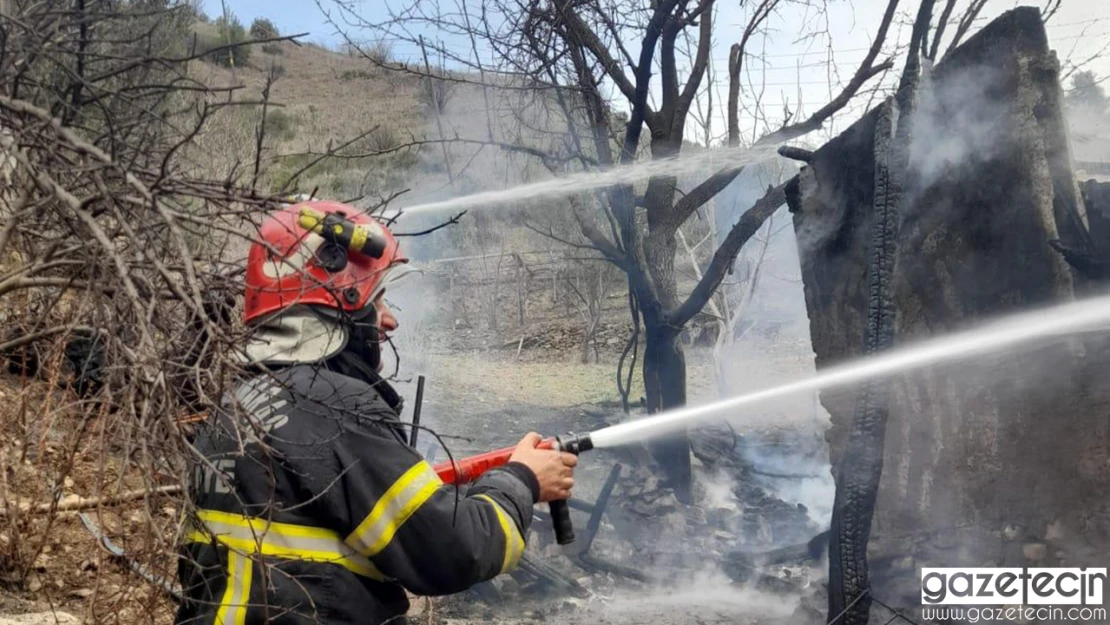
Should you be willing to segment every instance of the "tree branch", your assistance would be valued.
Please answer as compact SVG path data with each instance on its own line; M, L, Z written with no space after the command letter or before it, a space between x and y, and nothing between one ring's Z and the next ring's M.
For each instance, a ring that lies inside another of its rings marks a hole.
M971 0L971 3L959 22L956 33L952 41L947 48L945 54L951 53L959 44L962 39L970 29L978 15L985 6L988 0Z
M739 128L738 119L740 80L740 74L747 45L751 37L771 14L780 0L761 0L746 27L739 43L732 46L730 50L729 67L728 131L729 145L733 147L739 147Z
M14 277L0 282L0 297L11 292L22 289L52 287L57 288L87 291L91 290L98 291L106 295L113 296L118 293L117 289L107 286L101 286L96 284L63 277Z
M866 82L875 76L890 69L894 66L893 60L888 60L878 65L872 65L880 53L900 0L889 0L878 31L868 53L851 79L838 96L805 120L797 124L785 127L760 139L757 145L780 143L803 135L820 128L827 119L844 107Z
M386 149L361 152L340 153L333 150L322 153L313 151L280 154L274 158L292 158L302 156L321 156L328 158L347 160L355 160L386 155L412 148L417 148L425 146L452 144L486 146L495 147L505 151L517 152L538 158L543 162L564 165L569 162L579 160L595 166L599 164L597 160L585 154L577 154L561 156L533 147L501 141L455 137L439 139L419 139L406 142Z
M701 18L697 53L687 82L677 104L677 116L684 119L692 104L707 68L712 42L713 15L712 6L715 0L704 0L696 10L694 14L701 14Z
M1042 21L1046 23L1057 13L1061 6L1063 0L1046 0L1046 4L1042 12Z
M676 39L682 27L680 19L676 16L672 16L664 22L660 45L660 63L661 95L662 105L659 114L664 125L663 132L668 136L673 134L672 130L676 124L681 124L683 120L677 118L678 106L677 99L679 95L678 74L675 51Z
M421 231L408 233L406 232L397 232L393 233L393 237L414 237L427 235L449 226L458 224L460 220L467 212L465 209L447 220L435 226Z
M875 76L892 68L894 64L891 59L876 66L871 65L880 52L900 0L890 0L875 39L867 55L849 82L835 98L804 121L781 129L765 136L755 143L755 146L764 146L784 142L820 128L826 120L846 105L866 82ZM743 170L744 166L734 166L720 171L701 183L676 202L671 219L672 224L682 224L697 209L728 186Z
M767 193L750 208L737 222L730 231L725 240L717 250L704 275L684 302L676 309L667 315L667 323L673 327L680 327L689 321L705 306L727 274L742 246L756 233L766 220L778 210L786 201L785 194L786 182L776 187L768 188Z
M45 338L60 334L73 333L93 333L98 331L93 327L79 325L68 325L55 327L29 334L25 334L16 338L0 343L0 354L6 353L23 346Z
M593 248L600 252L611 262L618 267L627 272L629 269L626 257L615 244L606 237L600 230L581 215L578 210L572 211L582 233L591 243Z
M652 63L656 43L663 33L664 24L676 5L677 0L658 0L655 12L650 20L643 38L640 57L636 75L635 95L631 99L632 111L626 134L621 157L621 163L628 163L634 159L644 122L653 130L661 123L649 108L647 103L649 92Z
M935 62L939 49L941 40L949 19L954 9L957 0L947 0L946 5L941 14L928 56L931 61Z
M622 70L619 62L610 54L608 49L593 31L572 8L567 0L559 0L556 5L559 15L565 22L570 29L570 33L597 58L606 73L627 99L634 102L637 97L637 88ZM640 70L644 67L642 56ZM650 56L647 69L650 71Z

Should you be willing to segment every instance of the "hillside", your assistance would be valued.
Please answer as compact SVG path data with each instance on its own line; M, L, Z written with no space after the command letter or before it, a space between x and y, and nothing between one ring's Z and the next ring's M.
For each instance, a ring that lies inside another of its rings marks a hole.
M213 88L242 84L244 88L234 96L241 101L259 100L268 74L273 71L277 79L271 90L271 103L280 107L296 129L294 136L283 141L284 146L295 150L321 146L330 141L343 141L374 127L388 128L401 135L419 132L425 124L419 93L424 86L419 77L401 72L382 70L366 59L345 55L311 44L281 42L253 48L247 67L226 68L208 63L196 63L198 78Z
M200 139L204 149L192 159L201 170L225 171L234 163L253 163L263 99L267 102L266 138L263 149L264 191L277 190L319 153L363 137L343 151L364 153L390 150L425 135L427 83L418 76L398 71L383 70L364 58L343 54L316 45L286 41L251 47L247 63L229 68L205 61L192 62L189 73L214 92L207 99L208 106L237 103L216 112L206 135ZM385 192L416 163L416 150L406 150L397 154L372 159L326 159L303 174L297 182L298 191L306 193L318 187L320 196L351 198ZM195 23L197 39L216 36L213 24ZM271 75L274 79L267 98L262 94Z

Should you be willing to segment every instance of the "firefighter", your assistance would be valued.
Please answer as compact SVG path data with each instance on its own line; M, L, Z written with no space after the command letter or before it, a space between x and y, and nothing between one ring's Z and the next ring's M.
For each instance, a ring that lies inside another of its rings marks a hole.
M576 455L535 448L541 438L533 432L521 440L509 464L486 473L464 492L442 483L428 463L408 444L409 434L399 418L402 400L381 375L381 343L399 323L382 298L386 287L411 270L387 227L350 206L310 200L276 213L264 221L247 263L244 315L254 332L244 352L249 371L193 441L197 455L189 490L196 516L187 528L178 571L184 597L176 618L177 624L218 625L284 624L371 625L401 620L409 607L406 590L424 596L458 592L515 567L522 555L534 503L569 498Z

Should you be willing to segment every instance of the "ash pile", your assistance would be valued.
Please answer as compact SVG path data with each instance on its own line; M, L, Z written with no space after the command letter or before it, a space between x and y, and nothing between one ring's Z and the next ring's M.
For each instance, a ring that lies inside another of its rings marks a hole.
M739 621L756 604L768 602L783 620L822 620L828 518L833 489L821 434L784 430L738 433L724 426L690 433L695 475L693 504L681 503L643 446L594 451L580 463L571 507L576 539L571 545L557 546L546 506L537 506L526 553L518 569L441 604L437 617L463 620L478 619L576 622L576 615L597 622L675 622L706 623ZM611 607L631 596L639 611L654 605L659 613L611 613ZM732 599L724 603L705 600L709 588ZM753 622L775 621L765 610Z

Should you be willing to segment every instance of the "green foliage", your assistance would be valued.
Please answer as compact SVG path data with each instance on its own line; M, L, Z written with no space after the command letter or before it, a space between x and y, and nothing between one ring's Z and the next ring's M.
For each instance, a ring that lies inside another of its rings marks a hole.
M369 70L360 69L358 70L346 70L340 74L340 80L345 82L360 79L368 80L373 78L373 74Z
M236 16L230 13L227 17L221 16L215 23L217 35L215 38L204 38L201 52L213 51L204 58L217 64L225 66L245 66L250 58L251 45L235 45L250 42L245 28ZM202 43L198 36L198 48ZM234 46L229 49L223 46Z
M174 5L178 7L193 19L203 23L207 23L211 20L204 10L204 0L181 0Z
M250 37L256 40L269 39L275 38L279 36L279 31L275 24L269 19L260 17L255 19L252 23L250 29Z
M296 131L294 119L291 115L280 109L270 108L267 111L265 125L266 136L276 140L287 141L293 139L296 135Z

